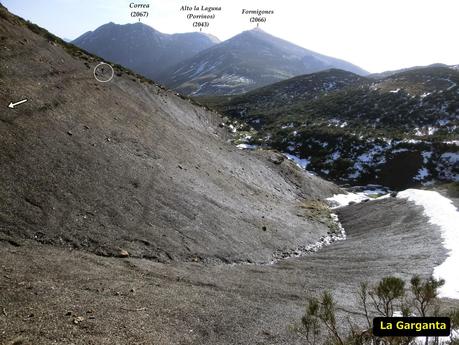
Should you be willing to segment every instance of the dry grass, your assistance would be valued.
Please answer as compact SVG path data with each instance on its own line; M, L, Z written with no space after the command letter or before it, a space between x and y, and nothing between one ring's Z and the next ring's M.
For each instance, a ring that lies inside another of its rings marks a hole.
M337 225L331 216L331 212L330 208L324 201L318 200L305 200L299 207L302 212L296 215L307 218L309 220L318 222L327 225L330 229L331 232L335 232L338 228Z

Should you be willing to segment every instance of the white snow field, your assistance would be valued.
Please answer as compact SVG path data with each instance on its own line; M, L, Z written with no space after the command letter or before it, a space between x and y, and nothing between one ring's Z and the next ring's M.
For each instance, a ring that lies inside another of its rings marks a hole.
M326 199L330 204L333 208L337 208L347 206L352 202L355 203L359 203L365 200L380 200L378 199L389 197L389 193L383 189L375 188L370 188L372 189L367 189L360 192L355 193L351 192L347 192L347 194L336 194Z
M349 193L345 194L336 194L331 197L330 197L325 200L328 200L332 206L332 208L337 208L347 206L352 202L357 203L359 203L368 198L365 194L361 193Z
M453 204L451 200L434 191L430 191L413 189L409 189L402 192L398 193L398 197L407 199L424 208L424 212L432 224L439 226L443 240L444 247L449 251L447 259L441 264L434 269L434 277L445 279L445 284L440 290L440 297L445 297L459 299L459 216L459 212Z
M429 218L430 223L437 225L440 229L444 247L449 251L447 259L441 264L434 269L434 277L438 279L441 278L445 280L445 284L440 290L440 297L459 299L459 276L458 272L459 262L459 211L453 204L451 200L434 191L421 190L417 189L409 189L398 193L397 197L407 199L418 205L423 207L425 215ZM367 191L356 193L338 194L327 199L333 208L348 206L350 202L360 203L371 196ZM370 200L376 200L390 196L387 194Z

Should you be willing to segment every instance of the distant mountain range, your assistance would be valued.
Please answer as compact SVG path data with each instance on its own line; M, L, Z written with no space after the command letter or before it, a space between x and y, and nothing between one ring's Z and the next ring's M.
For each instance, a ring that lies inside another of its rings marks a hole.
M127 67L144 76L157 80L159 76L165 69L186 59L220 42L216 37L203 33L196 32L192 33L172 34L164 34L142 23L119 25L113 23L109 23L100 27L94 31L87 32L73 41L73 44L89 52L99 56L107 60Z
M271 35L259 29L246 31L226 41L220 43L216 37L201 33L193 33L166 35L142 23L119 25L109 23L83 35L71 43L107 60L127 67L147 77L152 78L184 94L199 95L220 95L241 93L296 76L333 68L337 68L362 75L368 75L366 71L348 62L313 52Z
M455 181L459 179L459 71L453 67L434 66L407 70L379 79L362 77L352 73L335 69L293 78L237 96L202 97L197 100L229 116L228 124L237 129L236 143L271 147L296 156L306 164L308 169L330 179L343 183L363 184L375 183L397 188L402 188L433 180Z
M303 48L269 34L259 29L246 31L230 39L212 47L166 70L160 78L166 85L184 94L199 95L214 95L239 94L266 85L300 75L319 71L331 68L338 68L364 75L369 74L362 69L345 61L325 56Z
M457 66L459 65L455 65L449 66L445 64L440 63L436 63L426 66L417 66L400 69L396 70L386 71L380 73L376 73L370 74L366 77L377 79L380 79L404 72L425 68L441 67L445 67L449 68L458 69Z

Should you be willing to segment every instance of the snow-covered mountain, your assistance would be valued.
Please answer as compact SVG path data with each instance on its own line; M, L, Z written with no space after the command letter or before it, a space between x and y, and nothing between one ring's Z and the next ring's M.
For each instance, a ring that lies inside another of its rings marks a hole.
M202 33L165 34L158 31L149 26L142 23L119 25L112 23L108 23L93 31L88 32L71 42L75 45L89 52L99 56L107 60L127 67L147 77L156 79L163 70L169 67L193 56L201 51L220 42L216 37Z
M363 75L369 74L362 69L348 62L316 53L293 44L289 42L271 35L259 29L246 31L230 39L203 51L195 56L169 68L160 76L160 80L170 87L175 89L184 94L199 95L212 95L239 94L266 85L300 75L319 71L331 68L337 68Z

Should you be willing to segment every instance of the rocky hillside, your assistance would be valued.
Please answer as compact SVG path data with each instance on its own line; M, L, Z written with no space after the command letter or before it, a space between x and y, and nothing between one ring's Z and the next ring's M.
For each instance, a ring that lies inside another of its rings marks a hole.
M250 144L273 147L301 158L309 170L342 183L377 183L399 188L423 182L429 182L435 179L449 181L459 179L459 159L457 142L459 138L459 72L452 68L440 66L416 69L394 74L378 80L358 76L348 72L333 70L294 78L256 90L240 96L209 98L199 100L223 112L238 123L232 124L242 129L239 140L246 141Z
M141 23L119 25L112 23L108 23L92 31L86 33L74 40L73 44L108 61L122 65L130 69L149 78L157 79L162 72L169 67L189 58L202 51L220 42L216 37L199 32L178 34L171 35L162 33L145 24Z
M160 78L166 85L184 94L201 95L214 95L239 94L266 85L300 75L319 71L331 68L339 68L363 75L368 73L356 66L344 61L319 54L273 36L259 29L246 31L166 70Z
M0 199L0 240L15 242L30 239L43 243L81 249L102 255L142 257L158 261L210 261L223 262L256 261L269 262L278 250L314 242L334 229L334 221L319 200L338 191L337 186L306 174L281 156L270 152L251 153L243 152L225 142L226 130L218 127L221 117L127 70L117 67L111 83L100 83L93 77L93 69L100 60L62 41L36 26L12 16L1 8L0 32L3 52L0 58L0 102L5 105L25 97L30 101L14 109L3 110L0 114ZM306 207L311 202L317 205L318 213Z
M282 156L271 151L241 152L228 143L228 130L221 127L221 116L124 68L115 65L115 78L109 83L98 83L92 75L100 59L60 40L39 27L12 15L0 6L0 102L3 106L0 121L0 344L16 345L159 344L216 345L253 344L304 345L304 337L294 330L304 313L307 296L331 289L338 304L338 323L349 325L341 311L353 312L353 323L361 313L355 304L355 294L361 281L373 283L386 276L395 275L408 281L415 273L426 277L448 256L438 226L433 225L422 207L405 198L389 197L352 205L331 211L322 199L343 191L332 184L304 172ZM6 105L25 97L29 100L12 110ZM458 306L453 300L442 300L443 307ZM338 230L342 240L332 242Z

